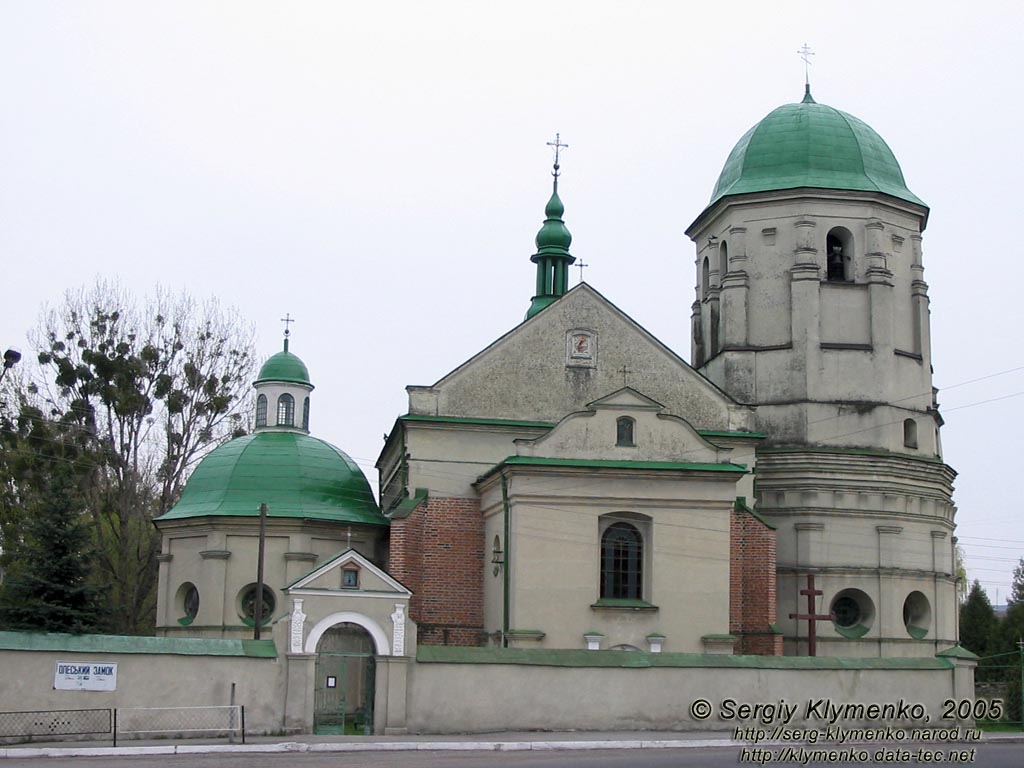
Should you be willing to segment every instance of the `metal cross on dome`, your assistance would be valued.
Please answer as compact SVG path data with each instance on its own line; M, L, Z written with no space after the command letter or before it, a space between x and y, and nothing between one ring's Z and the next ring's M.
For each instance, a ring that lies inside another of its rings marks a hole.
M555 156L553 176L557 177L561 174L559 173L560 167L559 161L560 153L560 149L564 148L568 148L569 145L560 142L560 133L556 133L556 138L554 142L547 142L547 145L554 148Z
M295 318L291 318L290 313L286 313L286 317L280 320L285 323L285 330L284 334L286 337L290 335L289 327L291 323L295 322Z
M805 84L809 86L809 66L811 65L810 56L816 55L805 42L801 49L797 51L797 52L805 63Z

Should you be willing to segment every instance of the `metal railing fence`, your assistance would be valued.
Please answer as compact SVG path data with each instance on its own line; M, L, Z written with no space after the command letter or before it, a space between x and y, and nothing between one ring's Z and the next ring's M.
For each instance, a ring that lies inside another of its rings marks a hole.
M34 740L72 736L87 736L109 737L115 747L120 736L138 737L148 735L156 737L182 737L202 734L215 737L234 738L237 734L245 744L245 705L224 706L171 707L157 708L104 708L73 710L13 711L0 712L0 739Z

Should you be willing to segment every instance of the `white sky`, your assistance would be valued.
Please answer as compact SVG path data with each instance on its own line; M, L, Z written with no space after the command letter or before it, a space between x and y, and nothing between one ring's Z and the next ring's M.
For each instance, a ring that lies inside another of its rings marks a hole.
M176 2L0 2L0 247L5 291L0 304L0 346L21 346L45 302L57 303L65 290L111 275L142 295L159 283L201 297L216 295L257 324L261 358L279 350L283 314L296 316L292 349L306 361L314 381L312 431L352 454L376 485L373 463L395 418L406 411L405 385L431 383L523 319L534 286L533 243L550 189L549 141L557 130L568 144L560 188L576 256L590 264L586 280L687 359L694 279L693 246L682 232L703 208L728 152L744 132L773 108L802 97L803 66L796 52L806 40L816 52L811 73L814 98L864 119L886 139L901 163L909 187L932 207L924 256L931 297L935 379L943 408L945 458L957 471L958 524L970 574L1003 602L1024 540L1008 479L1018 468L1024 369L953 388L962 382L1024 366L1021 343L1020 179L1024 176L1020 140L1023 6L1012 2L594 2Z

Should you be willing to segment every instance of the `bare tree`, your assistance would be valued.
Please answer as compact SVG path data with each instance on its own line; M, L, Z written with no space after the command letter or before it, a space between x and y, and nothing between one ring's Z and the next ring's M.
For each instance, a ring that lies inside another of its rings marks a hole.
M115 282L99 281L90 288L68 292L60 307L45 312L39 331L32 341L38 352L39 367L28 395L36 399L49 418L72 424L96 444L96 466L89 483L88 506L95 549L94 577L109 587L110 631L145 632L153 625L159 539L150 521L173 506L193 466L215 445L231 436L241 415L248 411L254 366L252 328L233 311L222 309L214 299L200 304L186 294L172 295L162 289L140 303Z

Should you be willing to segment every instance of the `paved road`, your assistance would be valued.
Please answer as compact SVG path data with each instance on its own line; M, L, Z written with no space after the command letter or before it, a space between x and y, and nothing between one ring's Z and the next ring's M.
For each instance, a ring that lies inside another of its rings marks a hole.
M740 763L740 747L712 748L527 752L416 752L240 754L236 753L196 755L140 756L86 758L12 758L0 760L0 768L145 768L305 768L494 768L499 765L505 768L680 768L684 767L719 768L759 764L748 760ZM989 743L977 745L974 762L906 760L888 763L889 765L974 766L981 768L1020 768L1024 763L1024 743ZM852 768L865 763L827 763L814 761L806 765L827 765L838 768ZM922 745L898 745L916 752ZM801 764L768 762L770 766ZM944 749L959 748L964 745L944 745ZM878 746L868 749L872 756ZM868 765L882 765L869 760Z

